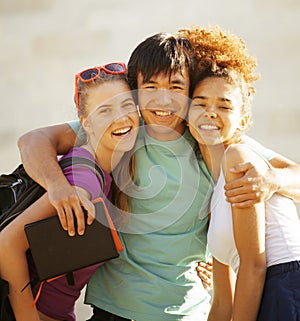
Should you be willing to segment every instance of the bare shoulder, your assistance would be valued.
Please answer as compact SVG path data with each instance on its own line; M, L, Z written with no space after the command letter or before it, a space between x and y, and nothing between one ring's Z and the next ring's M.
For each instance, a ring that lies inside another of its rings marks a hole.
M233 166L237 164L237 163L244 162L248 161L256 156L259 156L254 151L245 144L233 144L228 147L224 153L223 163L229 163Z
M257 168L264 168L268 167L268 162L260 155L251 148L245 144L233 144L228 147L225 152L222 163L222 167L225 177L232 179L237 178L236 174L232 174L230 171L231 168L239 164L250 163Z

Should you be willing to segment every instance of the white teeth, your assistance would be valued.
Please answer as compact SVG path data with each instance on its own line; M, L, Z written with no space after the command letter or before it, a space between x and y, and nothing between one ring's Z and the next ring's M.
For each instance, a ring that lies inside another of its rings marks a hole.
M218 127L213 125L201 125L200 127L201 129L210 130L218 130Z
M163 117L169 116L173 113L165 111L164 111L155 111L154 113L158 116L165 116Z
M112 133L116 135L121 135L125 134L131 130L131 129L130 127L126 127L126 128L117 129L117 130Z

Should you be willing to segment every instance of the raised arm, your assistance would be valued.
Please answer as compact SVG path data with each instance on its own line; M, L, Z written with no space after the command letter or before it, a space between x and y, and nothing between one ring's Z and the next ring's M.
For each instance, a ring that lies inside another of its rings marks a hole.
M67 181L61 170L57 160L57 155L61 155L67 153L75 144L76 138L76 134L68 124L62 124L36 129L29 132L20 137L18 141L18 146L23 164L27 172L30 176L47 190L54 185L58 185L57 181L63 184Z
M300 165L280 155L276 156L269 161L273 167L269 168L261 169L256 168L251 162L242 163L237 165L232 168L232 173L240 173L244 174L242 177L227 183L225 187L227 199L234 207L244 208L252 205L258 202L264 201L270 198L274 193L278 193L288 197L299 203L300 201Z
M78 233L82 234L84 230L84 223L83 214L81 206L84 206L90 213L88 223L91 223L94 215L94 207L90 201L79 196L74 187L71 186L63 174L57 160L57 155L64 154L76 144L76 134L68 124L61 124L38 129L28 132L19 138L18 143L23 164L28 174L36 181L47 190L50 203L56 208L59 217L63 228L68 231L70 235L75 235L75 230L73 220L73 211L78 221Z

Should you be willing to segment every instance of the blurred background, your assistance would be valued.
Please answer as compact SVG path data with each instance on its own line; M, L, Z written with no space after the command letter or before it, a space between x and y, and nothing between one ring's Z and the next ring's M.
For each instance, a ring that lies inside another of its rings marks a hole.
M0 142L1 146L0 173L11 172L20 161L16 142L21 134L34 128L63 122L77 118L73 102L74 82L74 74L85 68L113 61L127 61L132 50L145 38L157 32L175 32L179 29L194 24L203 26L217 24L226 30L231 31L245 39L250 53L256 55L258 62L258 70L261 74L261 78L256 85L257 91L254 102L254 125L249 134L265 145L295 161L300 162L299 136L300 108L299 90L300 80L300 0L212 0L208 1L198 0L173 1L161 0L142 1L132 0L87 0L83 1L63 0L0 0ZM78 321L85 320L81 316Z
M83 1L61 0L0 0L0 89L1 93L0 114L0 142L1 146L0 173L11 172L20 161L16 141L21 134L34 128L66 121L77 118L73 102L74 74L85 68L111 61L127 61L132 50L145 38L160 31L175 32L180 28L196 24L201 26L218 24L223 28L233 32L245 39L251 54L258 58L258 70L261 74L261 79L256 83L257 91L254 102L254 125L249 133L262 143L300 163L299 133L300 109L299 89L300 81L300 0L213 0L209 1L197 0L175 1L154 0L146 2L131 0L87 0Z

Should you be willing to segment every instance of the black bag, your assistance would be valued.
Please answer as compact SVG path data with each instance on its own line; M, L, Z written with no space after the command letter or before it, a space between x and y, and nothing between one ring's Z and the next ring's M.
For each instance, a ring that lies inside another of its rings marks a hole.
M21 164L10 174L2 174L0 177L0 232L15 218L38 199L46 192L44 188L34 181L26 172L22 164ZM86 166L94 172L102 185L102 189L104 190L104 176L100 167L94 161L81 157L64 158L59 163L62 169L66 168L72 165L82 165ZM15 321L12 309L8 297L9 289L7 281L0 278L0 321Z
M8 282L0 278L0 320L3 321L15 321L15 318L11 307L8 298L9 289Z
M45 191L42 187L29 177L24 168L22 164L15 169L13 173L9 174L2 174L0 177L0 231L6 226L17 216L35 201L43 195Z
M45 193L45 189L33 180L26 172L22 164L17 167L14 172L10 174L2 174L0 177L0 231L7 225L17 216ZM88 159L81 157L64 158L59 163L62 169L63 169L72 165L83 165L89 167L97 176L104 190L104 179L103 172L99 166L94 162Z

